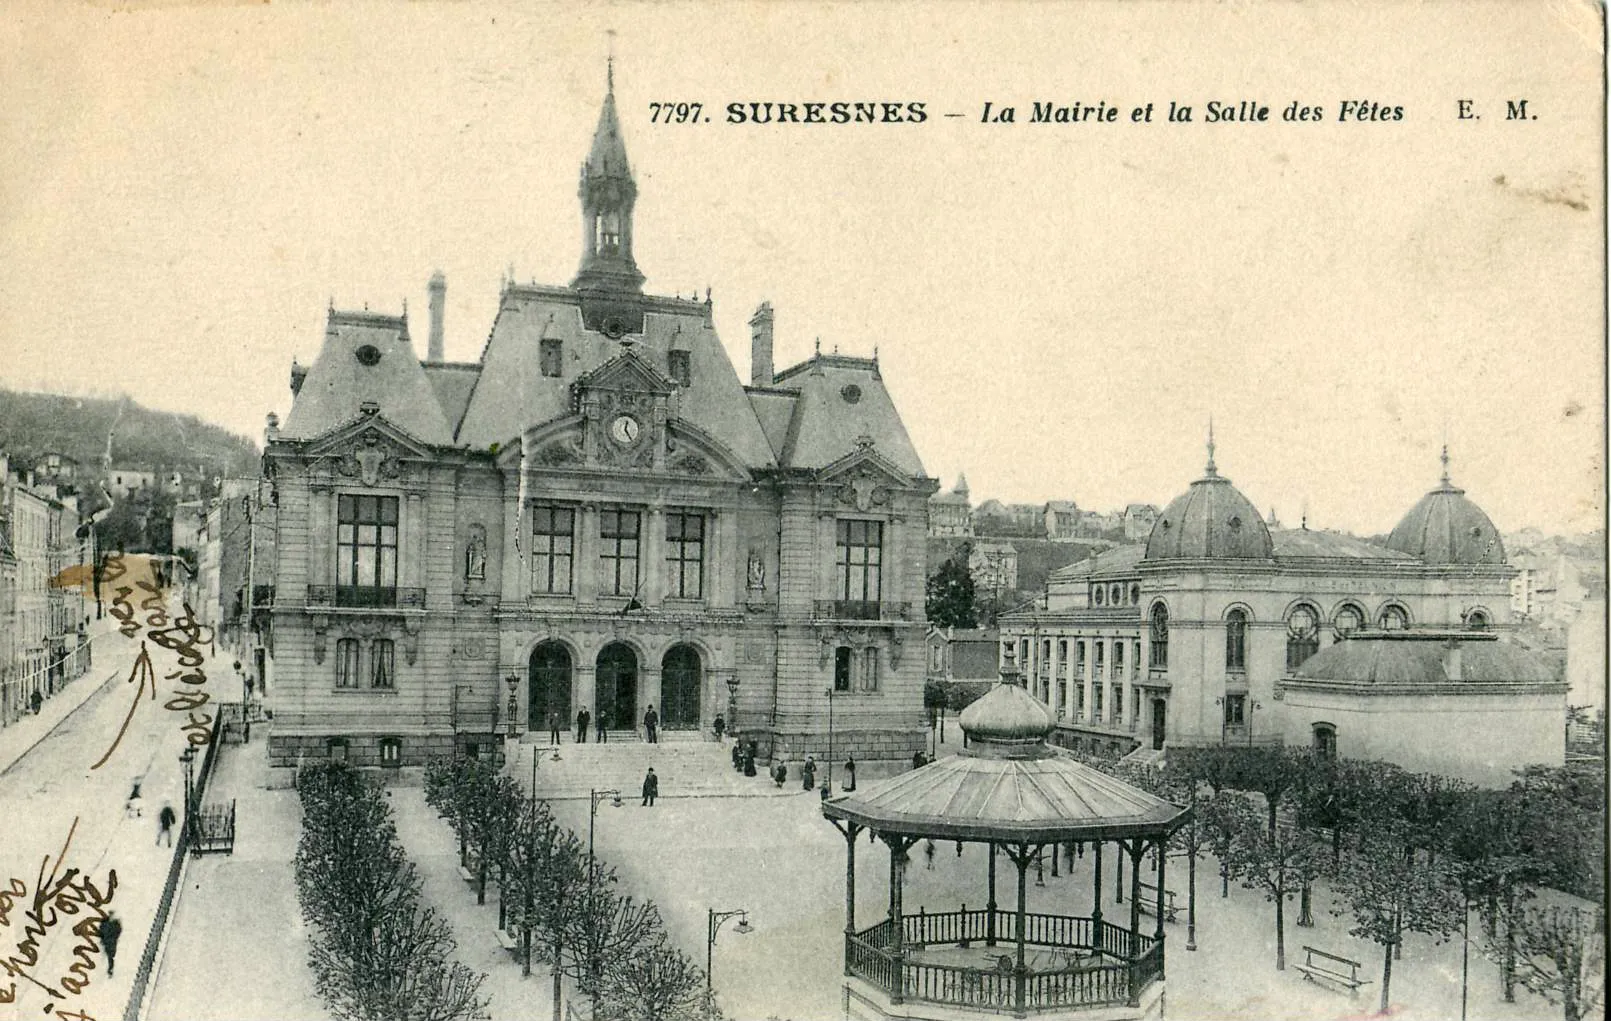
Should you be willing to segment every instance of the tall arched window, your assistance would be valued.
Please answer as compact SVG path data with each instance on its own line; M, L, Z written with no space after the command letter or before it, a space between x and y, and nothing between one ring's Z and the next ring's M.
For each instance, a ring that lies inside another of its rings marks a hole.
M1287 670L1294 670L1319 650L1319 614L1314 608L1306 604L1300 604L1290 612L1288 619L1287 654Z
M1335 760L1337 754L1336 747L1336 727L1329 723L1315 723L1312 729L1312 748L1317 757L1328 761Z
M1226 651L1225 667L1228 672L1246 673L1246 649L1247 615L1245 611L1238 608L1230 611L1226 616Z
M1408 612L1402 607L1396 604L1388 604L1382 608L1379 614L1379 626L1386 630L1402 630L1407 628L1409 624Z
M1354 631L1364 626L1365 616L1363 611L1357 606L1351 603L1346 603L1337 610L1334 619L1334 630L1339 638L1345 638Z
M1149 669L1158 670L1166 670L1168 665L1168 641L1169 615L1166 606L1162 603L1156 603L1151 611L1149 627Z

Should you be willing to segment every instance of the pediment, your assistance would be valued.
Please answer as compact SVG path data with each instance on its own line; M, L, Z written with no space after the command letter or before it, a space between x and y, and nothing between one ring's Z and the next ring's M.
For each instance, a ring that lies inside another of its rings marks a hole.
M676 384L661 373L633 349L629 348L618 355L577 378L574 385L578 393L590 390L615 390L668 395L676 389Z
M431 459L433 455L431 448L408 432L378 413L362 413L359 417L342 424L324 435L307 442L304 451L310 458L348 453L355 445L380 446L399 458Z
M575 413L533 427L524 433L524 444L516 440L499 449L496 461L501 468L516 471L524 459L528 470L562 470L570 468L619 469L629 473L645 472L719 481L747 481L751 477L748 469L727 446L702 430L681 421L668 423L654 432L630 459L601 434L601 424Z
M310 470L329 476L330 482L341 476L365 487L412 482L420 467L406 462L423 462L433 459L433 451L405 431L376 414L365 415L309 443L304 449L310 463Z
M838 487L840 500L863 512L888 502L890 491L911 488L912 479L906 475L892 462L879 453L869 438L858 440L857 449L817 472L818 483L827 488Z
M750 471L728 447L703 430L680 420L668 424L667 451L664 470L672 474L728 481L748 481L751 477Z

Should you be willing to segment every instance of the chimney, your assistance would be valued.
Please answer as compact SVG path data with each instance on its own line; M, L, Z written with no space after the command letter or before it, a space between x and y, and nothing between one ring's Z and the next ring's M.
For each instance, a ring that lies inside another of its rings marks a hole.
M428 361L435 362L444 361L444 349L443 330L446 284L444 274L438 269L432 276L428 284L429 298L429 310Z
M772 306L768 300L759 305L750 321L752 336L751 384L755 386L771 386L774 381L773 354L774 332L774 316Z

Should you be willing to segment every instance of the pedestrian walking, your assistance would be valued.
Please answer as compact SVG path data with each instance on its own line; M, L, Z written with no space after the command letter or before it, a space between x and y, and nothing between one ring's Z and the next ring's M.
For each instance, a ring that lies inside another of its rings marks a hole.
M35 689L31 694L30 703L32 714L37 716L41 710L43 698L39 690Z
M924 851L927 870L934 870L934 865L936 854L936 845L932 839L925 840L925 847Z
M576 739L577 743L586 743L588 735L588 728L592 717L586 708L582 708L577 714L576 723Z
M723 739L725 728L725 719L719 712L715 717L713 723L713 730L718 743Z
M956 857L961 858L963 853L963 845L961 841L956 841L955 847Z
M595 738L598 743L606 743L608 738L608 711L601 708L595 721Z
M560 718L556 710L549 713L548 720L551 743L556 746L560 743Z
M773 766L772 773L773 779L777 787L781 788L787 780L787 768L784 762L780 761Z
M657 743L657 730L659 722L659 717L654 708L653 704L649 704L643 719L646 735L647 743Z
M808 791L812 790L815 785L816 765L812 756L808 756L802 768L802 789Z
M649 807L653 806L658 793L658 778L653 768L649 766L642 785L642 806Z
M844 768L846 776L846 780L844 788L845 792L854 792L856 789L856 764L853 757L847 758Z
M114 973L116 952L122 929L121 922L114 913L108 912L107 916L100 921L98 934L101 944L101 948L107 959L107 971L109 979Z
M126 804L126 818L140 818L143 813L143 802L141 790L141 783L137 778L133 783L131 791Z
M743 772L746 777L754 777L757 775L756 766L756 745L753 741L745 749L743 760Z
M159 816L159 831L156 843L165 843L172 847L171 830L176 820L176 816L171 805L165 802Z
M731 758L734 770L742 773L744 757L744 752L739 741L735 741L731 750Z

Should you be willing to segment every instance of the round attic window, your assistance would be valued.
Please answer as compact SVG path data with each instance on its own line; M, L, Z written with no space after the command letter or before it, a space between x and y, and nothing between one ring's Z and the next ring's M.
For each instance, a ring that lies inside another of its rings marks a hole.
M850 404L855 404L859 402L862 396L861 388L857 384L851 383L845 385L840 392L843 399Z
M381 358L381 352L375 345L365 344L356 349L355 356L360 363L367 367L376 365Z
M611 317L604 322L603 327L603 333L612 339L619 339L625 335L627 331L627 326L624 320L619 317Z

